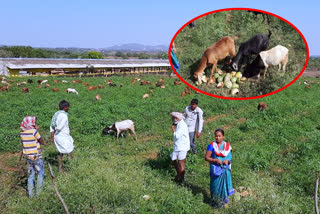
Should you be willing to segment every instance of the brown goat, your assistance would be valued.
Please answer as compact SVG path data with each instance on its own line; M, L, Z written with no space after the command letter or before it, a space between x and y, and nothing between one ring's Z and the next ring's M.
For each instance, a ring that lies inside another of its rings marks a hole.
M75 83L82 83L82 80L73 80L70 82Z
M59 80L54 80L54 83L59 83Z
M46 84L45 86L46 88L50 87L50 84Z
M259 102L258 107L257 106L258 110L262 111L266 109L268 108L266 107L268 107L266 103L262 102Z
M194 72L194 77L201 85L202 78L205 68L211 64L213 65L210 76L210 78L212 77L213 73L216 69L218 61L223 59L227 57L229 54L232 59L235 55L235 49L234 40L230 37L222 37L221 39L211 46L206 49L202 57L199 65L195 73Z
M89 86L88 88L88 92L89 91L97 89L97 86Z
M28 93L29 91L30 90L26 87L22 87L22 92L24 93Z
M87 82L86 82L82 85L87 86L90 84Z
M104 86L100 84L99 83L98 88L101 89L105 88L105 86Z
M174 83L174 85L181 85L183 83L179 80L175 80Z
M101 99L101 97L98 93L95 97L95 99L100 101Z
M55 92L59 92L59 90L60 89L56 88L51 89Z
M182 92L180 95L180 97L184 97L186 93L187 92L183 91Z
M7 91L8 93L9 86L7 84L6 86L2 86L0 87L0 91Z
M132 85L135 85L137 81L136 77L135 79L132 80Z
M184 91L186 92L184 93L189 93L187 94L191 95L191 91L190 91L188 86L187 86Z

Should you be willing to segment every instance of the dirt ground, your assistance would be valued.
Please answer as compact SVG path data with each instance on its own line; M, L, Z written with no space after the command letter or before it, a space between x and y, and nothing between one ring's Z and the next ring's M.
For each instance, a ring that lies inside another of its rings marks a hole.
M307 77L320 78L320 70L310 70L306 69L302 74L303 77Z

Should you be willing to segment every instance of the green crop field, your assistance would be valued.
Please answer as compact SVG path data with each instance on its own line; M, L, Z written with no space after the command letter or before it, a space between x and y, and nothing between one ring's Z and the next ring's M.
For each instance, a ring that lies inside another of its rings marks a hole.
M166 88L162 89L153 85L153 92L148 99L142 99L142 95L149 92L149 86L131 85L133 76L129 77L93 78L82 78L83 82L87 81L92 85L104 84L106 88L90 91L81 83L70 83L73 78L65 78L69 83L54 83L52 77L48 78L49 88L37 88L36 77L33 84L28 84L29 93L23 93L15 84L28 78L15 78L8 92L0 91L0 159L0 213L64 213L63 209L53 190L50 175L46 164L45 189L39 196L29 199L26 193L27 172L23 161L19 161L21 146L19 135L20 121L27 115L36 115L41 134L46 142L43 153L45 162L50 162L53 167L58 188L71 213L313 213L314 202L313 198L314 190L315 172L319 170L320 152L320 103L317 98L320 90L320 79L302 78L286 89L276 94L256 100L235 101L218 99L195 93L179 98L186 85L173 85L175 78L164 77ZM170 180L176 175L169 156L173 146L170 111L183 111L192 98L199 98L199 107L203 108L205 121L203 137L196 140L198 151L202 150L202 141L206 146L214 139L213 132L218 127L225 129L226 138L233 148L232 176L234 188L238 190L242 187L252 189L252 194L238 198L232 197L228 207L218 209L210 206L209 183L209 166L204 160L204 155L200 152L196 155L188 155L186 165L186 183L179 185ZM70 102L69 119L70 130L75 142L74 159L65 159L66 172L62 175L57 172L57 152L53 143L49 142L49 124L62 98ZM136 142L132 136L121 137L118 142L114 136L101 136L102 128L124 118L134 120L138 138ZM262 112L256 110L259 101L267 102L268 108ZM139 76L144 80L151 80L154 84L160 77L152 76ZM78 89L79 95L64 92L67 87ZM109 87L103 82L111 78L117 87ZM95 101L95 94L101 95L102 101ZM144 200L143 195L150 195L150 200ZM59 88L60 92L52 92L53 87ZM304 81L308 82L310 88L305 87Z

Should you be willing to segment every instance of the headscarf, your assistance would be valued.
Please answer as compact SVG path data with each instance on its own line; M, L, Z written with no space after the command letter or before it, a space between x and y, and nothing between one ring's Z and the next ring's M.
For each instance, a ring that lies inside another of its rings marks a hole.
M36 126L35 120L36 122L36 117L34 116L25 116L25 117L22 121L20 127L22 131L33 129L36 129L35 125Z
M172 112L170 115L173 117L177 118L179 121L182 120L186 119L185 118L182 113L178 112Z

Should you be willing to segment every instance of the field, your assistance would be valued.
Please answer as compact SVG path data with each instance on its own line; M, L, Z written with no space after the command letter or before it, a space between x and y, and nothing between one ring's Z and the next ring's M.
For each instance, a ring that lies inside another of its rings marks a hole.
M286 89L276 94L256 100L236 101L218 99L195 93L179 98L186 85L177 86L173 84L175 78L164 77L166 88L162 89L154 86L153 94L147 99L142 99L142 95L149 92L149 86L131 85L132 77L120 77L111 77L117 87L110 87L103 83L111 78L83 78L83 82L87 81L92 85L104 84L106 88L89 91L82 84L69 82L74 78L64 78L70 83L53 83L53 78L48 78L51 88L37 88L37 83L29 84L30 93L23 93L15 84L28 78L16 78L8 92L0 92L0 140L0 213L63 213L63 209L54 192L47 165L46 166L45 188L39 197L28 199L26 192L26 168L23 161L19 161L21 146L19 135L19 125L24 116L29 115L37 116L41 134L47 144L44 148L44 160L53 166L59 190L71 213L253 213L313 213L313 202L315 172L319 171L320 107L318 96L320 85L320 79L303 77ZM183 111L192 98L199 98L199 107L203 108L205 121L203 138L196 140L198 151L202 150L202 141L207 146L213 139L213 130L220 127L225 130L227 139L233 147L233 158L232 171L233 185L238 191L240 187L250 188L254 194L239 199L233 198L227 208L216 209L210 205L209 186L209 168L201 151L196 155L188 155L186 166L186 182L181 186L171 181L176 172L170 162L169 156L173 146L172 139L170 111ZM70 102L69 119L71 134L75 141L74 159L65 161L66 172L62 175L57 172L56 150L53 143L49 142L49 126L52 116L57 110L59 101L64 99ZM121 137L118 142L114 136L101 136L102 128L122 119L130 119L134 121L138 138L136 142L132 136ZM268 110L261 112L257 110L257 105L260 100L268 104ZM80 95L63 92L67 87L76 88ZM159 76L140 76L139 78L156 82ZM103 99L97 102L94 97L99 93ZM53 92L52 87L60 88L60 92ZM144 200L143 195L150 195L150 200ZM304 81L308 82L310 88L305 87ZM34 82L40 78L33 78Z
M197 19L195 28L186 27L181 30L174 40L177 50L176 54L181 66L180 71L180 76L188 82L203 91L216 95L227 97L231 97L230 89L226 87L218 88L216 83L210 85L204 84L196 86L193 74L197 69L201 58L205 50L225 36L231 36L234 40L236 52L238 52L240 44L246 41L256 34L268 34L269 29L272 34L269 41L269 49L279 45L285 46L289 51L289 61L286 67L286 72L278 72L278 66L270 66L267 71L265 81L263 78L263 69L261 69L259 82L255 76L250 78L242 84L240 84L239 91L234 97L249 97L263 95L274 91L285 86L293 80L302 70L306 62L306 46L300 34L291 26L285 22L277 18L270 15L264 15L269 17L269 22L261 15L256 15L244 10L234 10L230 11L226 11L210 14ZM217 66L221 70L228 72L232 71L231 65L227 64L231 57L227 57L227 60L220 60ZM244 65L240 70L243 74L251 72L250 66ZM211 72L212 64L204 70L208 78ZM253 62L257 55L253 55L250 59L249 64Z

